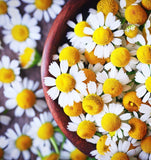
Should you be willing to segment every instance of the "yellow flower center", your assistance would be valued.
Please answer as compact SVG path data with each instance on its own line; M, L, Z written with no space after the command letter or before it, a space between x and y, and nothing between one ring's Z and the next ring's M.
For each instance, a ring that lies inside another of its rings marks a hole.
M43 10L47 10L52 4L52 0L35 0L35 5L37 9Z
M74 106L70 106L68 105L63 108L66 115L71 116L79 116L82 112L83 114L82 102L76 103L75 101L73 105Z
M151 77L148 77L145 82L146 89L150 92L151 92Z
M2 148L0 148L0 159L3 159L4 152Z
M130 38L132 38L136 37L136 36L138 33L138 27L134 25L129 25L125 30L125 35Z
M37 133L38 137L43 140L47 140L51 138L53 135L54 134L54 130L53 125L49 122L45 122L47 123L42 124L39 129Z
M83 108L85 112L91 115L94 115L100 113L102 111L104 104L104 103L101 97L95 94L89 94L83 99L82 104Z
M136 0L126 0L126 7L127 7L136 2Z
M109 28L102 27L98 28L94 31L93 36L93 40L96 44L101 45L106 45L110 43L113 39L113 34L111 30L110 29L110 28Z
M128 123L130 124L131 128L129 132L129 136L135 139L140 140L141 139L146 135L147 131L147 127L146 123L141 121L142 120L135 118L131 118L133 119L130 119Z
M141 140L141 146L142 150L146 153L151 154L151 136L147 136L149 137L145 137L145 138Z
M90 52L89 53L86 49L85 53L85 57L90 64L95 64L99 63L103 65L105 63L105 59L103 58L98 58L98 57L94 55L94 50Z
M130 59L130 52L128 51L129 50L123 47L119 47L119 48L114 49L112 53L111 54L111 61L114 66L119 67L124 67L129 63Z
M60 75L56 78L56 86L58 89L59 90L63 92L66 92L67 93L73 90L75 86L76 82L74 78L69 74L65 73L64 73Z
M129 158L126 153L120 152L115 153L112 157L111 160L129 160Z
M151 10L151 1L149 0L142 0L142 2L141 2L143 7L148 10Z
M109 94L113 97L119 96L122 92L123 91L123 87L121 83L117 80L113 78L108 78L110 79L106 79L103 85L103 90L105 94Z
M10 83L15 80L15 75L12 69L1 68L0 71L0 82L5 83Z
M85 27L89 27L91 26L87 23L88 22L82 21L77 24L76 25L74 29L75 34L80 37L83 37L88 35L83 32Z
M16 142L16 146L20 151L24 151L29 149L30 148L32 144L32 140L29 136L25 135L21 135L21 136L17 138Z
M109 151L109 146L105 145L107 137L107 135L102 135L104 136L101 136L97 143L96 148L99 154L104 155L105 155L105 153Z
M137 51L137 57L140 62L147 64L151 64L151 46L149 45L143 45L145 46L140 46Z
M16 99L18 106L22 108L23 109L27 109L32 108L36 101L36 97L34 93L32 93L34 92L28 89L25 89L23 90L19 93L18 94L16 98Z
M109 132L113 132L119 129L121 125L121 120L120 119L116 114L112 113L106 113L102 118L101 123L102 127L104 130Z
M88 139L92 138L96 131L96 128L94 123L90 121L85 120L81 122L80 123L77 129L77 133L80 138L84 139Z
M16 41L22 42L26 40L29 36L29 31L27 27L23 25L16 25L12 28L11 32L13 37Z
M23 53L19 55L19 57L21 64L22 67L26 67L28 65L31 60L32 56L35 52L34 49L28 47L26 48L25 49Z
M97 11L99 12L103 12L106 17L110 11L111 12L115 15L118 11L118 7L119 9L118 4L115 0L100 0L97 4Z
M141 25L145 23L147 19L147 14L145 10L139 5L130 5L130 6L126 8L125 13L125 17L127 21L131 24L137 24Z
M7 12L7 6L6 2L2 1L0 1L0 15L8 13Z
M80 61L80 54L79 50L74 47L70 46L67 47L63 48L65 49L62 49L59 55L59 61L63 60L67 60L68 61L68 65L71 66L75 65L76 64Z
M84 71L86 78L85 82L84 80L83 82L87 84L88 83L91 81L92 81L96 82L96 75L92 70L84 68L85 69L81 69Z
M79 150L76 148L75 150L70 153L70 159L73 160L86 160L87 158L87 156Z
M59 160L59 155L57 153L53 153L49 155L42 158L42 160Z
M142 102L140 97L139 99L136 94L136 92L132 91L130 92L128 92L128 93L124 95L123 100L123 105L129 112L133 112L134 111L138 112L138 111L140 107Z

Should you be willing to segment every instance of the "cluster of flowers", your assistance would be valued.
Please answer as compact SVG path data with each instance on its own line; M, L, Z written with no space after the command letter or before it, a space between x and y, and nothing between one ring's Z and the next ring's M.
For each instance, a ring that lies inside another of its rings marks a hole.
M5 54L1 54L0 63L0 91L2 91L6 100L4 105L0 104L0 125L3 125L1 131L4 130L4 126L7 127L5 133L0 132L0 159L8 160L15 159L23 159L27 160L32 159L42 160L51 159L57 160L60 159L65 160L73 159L77 156L89 158L73 146L60 130L57 125L47 107L44 97L43 89L39 88L41 87L40 80L34 81L21 75L25 71L21 69L28 69L40 63L41 56L36 49L37 45L37 40L41 40L41 35L40 33L41 29L38 23L44 19L43 24L50 21L51 17L53 20L61 10L64 4L64 0L26 0L21 1L17 0L0 0L0 30L3 35L0 44L0 49ZM7 47L12 51L10 57L4 52ZM21 117L27 120L25 124L18 123ZM21 15L20 10L24 7L25 14ZM14 111L11 113L12 117L9 116L9 110ZM11 57L16 57L16 55L19 55L18 60Z
M66 35L68 43L64 44L58 48L59 54L53 56L53 60L49 66L50 77L45 77L45 85L51 87L47 92L52 100L58 100L58 104L62 107L66 115L70 117L70 121L66 128L72 132L76 132L79 137L90 143L96 144L96 149L89 153L99 160L133 160L137 159L146 160L151 160L151 73L151 18L150 14L151 8L151 1L147 0L101 0L97 2L96 9L90 8L86 19L84 19L81 13L74 18L77 20L70 20L66 23L71 27L71 31L68 31Z

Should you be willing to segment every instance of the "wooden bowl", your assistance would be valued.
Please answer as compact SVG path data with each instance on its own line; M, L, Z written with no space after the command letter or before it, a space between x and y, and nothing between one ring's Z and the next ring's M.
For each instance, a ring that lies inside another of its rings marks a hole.
M52 55L57 53L58 49L58 47L63 44L61 44L62 40L65 39L65 36L68 28L67 23L68 20L71 19L76 16L79 11L83 13L85 9L88 15L88 9L92 6L96 6L97 1L95 0L69 0L63 8L61 12L57 17L52 25L46 40L43 51L41 68L41 72L42 84L47 104L55 120L62 131L69 140L80 150L87 155L90 156L90 152L95 149L95 145L87 142L79 137L75 132L70 132L72 131L67 130L67 125L70 120L68 116L66 116L63 110L57 103L57 101L53 101L48 95L47 92L49 88L50 87L45 86L44 83L44 77L50 76L50 74L48 71L49 66L51 61L52 61Z

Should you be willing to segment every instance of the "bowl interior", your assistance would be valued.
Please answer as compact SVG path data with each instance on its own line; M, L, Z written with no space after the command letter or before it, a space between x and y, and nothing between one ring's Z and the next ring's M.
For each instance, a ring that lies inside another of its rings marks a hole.
M67 125L69 121L70 121L68 116L64 113L63 109L57 104L57 101L53 101L48 95L47 92L49 88L50 87L45 86L44 83L44 77L50 76L50 74L48 71L49 65L52 60L52 55L57 53L58 49L58 47L67 42L66 39L66 34L69 29L68 25L67 27L67 22L68 20L72 20L78 13L82 13L85 17L88 13L88 9L91 8L95 8L97 3L97 0L69 0L63 8L61 12L57 17L51 27L44 46L42 59L41 70L41 75L43 88L46 100L49 108L55 120L62 131L71 142L80 150L86 154L90 156L89 152L95 149L95 145L87 142L79 137L75 132L70 132L72 131L67 130Z

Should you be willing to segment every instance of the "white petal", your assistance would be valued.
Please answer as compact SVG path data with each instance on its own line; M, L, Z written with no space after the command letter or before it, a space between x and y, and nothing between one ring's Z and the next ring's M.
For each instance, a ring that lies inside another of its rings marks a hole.
M54 100L58 97L59 93L59 89L58 91L57 87L54 87L50 88L47 92L47 94L52 98L50 99Z

